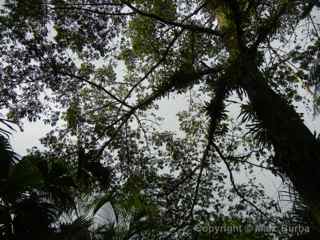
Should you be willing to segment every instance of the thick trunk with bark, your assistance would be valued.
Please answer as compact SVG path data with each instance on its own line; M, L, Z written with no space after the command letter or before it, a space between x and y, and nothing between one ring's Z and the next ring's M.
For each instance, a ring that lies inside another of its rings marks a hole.
M217 17L219 29L224 33L223 41L229 53L231 66L230 71L226 73L231 85L242 88L245 90L256 114L265 129L274 148L276 153L276 157L274 161L274 165L287 175L312 211L313 216L316 223L320 228L320 144L315 137L305 125L299 115L291 105L287 103L284 99L271 89L263 75L259 70L256 60L257 52L257 45L248 50L241 25L241 8L239 2L235 1L215 1L211 0L208 5L208 9ZM285 13L289 3L284 3L278 14L280 16ZM279 19L276 14L275 20ZM269 23L272 24L274 20Z
M298 113L280 96L271 89L261 73L258 69L254 56L250 58L248 53L239 58L241 73L239 84L247 93L254 110L267 132L274 147L277 156L274 161L274 165L280 168L290 179L298 191L302 196L306 202L311 208L316 222L320 227L320 145L316 138L304 124Z

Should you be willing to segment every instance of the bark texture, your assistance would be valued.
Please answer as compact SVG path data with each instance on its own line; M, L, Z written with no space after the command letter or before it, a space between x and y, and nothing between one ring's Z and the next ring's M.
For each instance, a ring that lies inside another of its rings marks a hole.
M274 165L288 176L297 190L303 197L306 202L311 208L313 212L313 216L320 227L320 145L316 138L306 126L301 118L294 108L279 95L273 91L259 70L255 59L255 55L244 53L239 59L238 65L240 70L239 74L239 84L246 92L257 116L267 131L269 137L274 147L276 155L274 159Z

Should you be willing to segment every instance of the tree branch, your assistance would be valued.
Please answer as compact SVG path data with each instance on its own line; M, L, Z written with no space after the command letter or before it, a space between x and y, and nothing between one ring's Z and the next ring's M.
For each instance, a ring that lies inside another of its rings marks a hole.
M276 172L278 170L276 169L271 167L267 167L262 165L260 165L250 162L246 160L243 160L241 156L240 158L238 157L230 156L229 159L233 161L241 162L251 165L255 167L264 169L272 172Z
M263 24L260 26L258 31L257 32L258 37L256 41L253 45L253 49L258 48L259 44L265 41L266 41L267 37L277 30L280 19L284 14L286 14L288 8L291 4L294 5L294 6L290 6L293 8L295 5L295 1L298 5L299 1L291 0L287 0L289 1L281 1L283 2L278 11L272 16ZM302 14L298 17L298 21L301 20L305 19L311 12L314 6L318 6L319 4L319 0L310 0L307 7L304 10Z
M130 97L135 88L136 88L154 72L161 64L161 63L165 61L171 49L177 40L181 35L185 29L183 27L174 37L170 42L166 48L163 55L157 63L151 67L149 71L135 84L133 86L129 91L127 95L124 100L125 101ZM206 4L207 6L207 1L206 1L201 5L193 12L184 18L182 22L183 22L190 18L195 14L199 12Z
M172 187L171 188L168 192L163 192L157 195L159 197L167 196L171 195L174 191L176 191L178 187L186 182L187 180L192 179L195 173L199 168L201 166L196 166L191 172L184 177L177 183Z
M132 108L132 106L131 106L124 101L120 99L105 88L101 85L88 80L83 77L76 75L71 73L63 72L60 71L61 74L74 78L87 83L90 85L94 86L96 88L101 90L111 97L112 98L121 104L129 108Z
M196 32L200 32L217 36L220 36L220 38L223 34L219 31L208 28L203 27L190 24L185 24L177 22L174 22L163 18L157 15L150 13L142 12L144 11L140 10L129 3L128 2L124 2L125 5L127 6L133 11L143 16L149 17L161 22L167 25L178 27Z
M82 11L92 13L100 15L109 16L125 16L134 15L137 13L133 12L105 12L93 9L85 8L73 7L69 6L71 7L55 7L51 9L58 10L68 10L77 11L75 10Z
M199 189L204 168L209 166L207 159L212 145L214 140L214 136L216 132L218 126L222 119L225 110L225 106L224 102L228 94L228 92L224 79L220 79L216 87L215 91L215 95L212 99L207 110L210 117L210 121L208 129L207 138L208 143L202 157L200 164L200 170L197 181L196 188L192 205L190 210L189 217L193 218L193 211L195 206L197 202Z
M215 74L219 72L223 69L220 65L215 68L209 69L197 72L189 73L178 72L174 74L171 78L160 86L158 88L155 92L148 96L143 100L138 103L134 106L130 106L130 111L125 114L120 118L115 121L111 126L113 126L118 123L121 122L120 124L114 132L109 140L104 143L101 147L98 152L98 157L102 154L104 150L112 141L115 136L116 136L116 132L120 130L125 123L125 122L129 120L132 115L134 115L137 110L143 110L152 104L155 100L176 89L174 88L182 81L185 87L191 84L196 80L207 74ZM104 133L110 126L104 129Z
M168 46L167 46L163 55L157 63L151 67L149 71L136 83L133 86L129 91L127 95L124 99L125 102L131 95L134 90L145 80L160 66L162 62L164 62L169 53L170 50L176 41L183 32L185 30L183 29L179 32L178 32L170 42Z
M225 164L229 173L230 182L231 182L233 188L236 193L243 201L247 203L251 206L258 212L263 216L267 218L270 222L274 222L269 216L258 207L252 202L245 197L238 189L235 183L234 177L232 171L230 164L229 165L228 160L223 154L220 150L218 146L213 142L212 145L219 156Z

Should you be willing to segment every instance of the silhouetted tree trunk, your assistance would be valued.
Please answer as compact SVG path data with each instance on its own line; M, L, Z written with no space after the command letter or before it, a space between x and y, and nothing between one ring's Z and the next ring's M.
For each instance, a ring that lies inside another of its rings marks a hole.
M320 224L320 145L316 138L304 124L303 120L292 106L270 88L267 83L262 74L258 69L255 54L249 54L246 51L239 59L238 65L239 69L239 85L245 90L248 95L249 99L256 114L266 130L269 138L273 145L276 155L273 164L288 176L298 191L312 210L315 220L319 226Z

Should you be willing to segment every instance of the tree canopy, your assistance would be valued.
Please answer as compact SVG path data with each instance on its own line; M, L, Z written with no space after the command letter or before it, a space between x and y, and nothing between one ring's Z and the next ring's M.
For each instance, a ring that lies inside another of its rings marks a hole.
M297 112L297 105L312 106L314 115L319 113L320 25L318 0L184 0L70 0L6 0L1 8L0 23L0 109L6 112L6 118L0 120L4 126L0 131L1 174L0 217L1 236L5 239L19 239L29 234L30 239L98 239L270 239L274 236L285 239L316 239L320 228L320 151L319 134L313 132L304 124L304 112ZM34 149L20 160L8 144L6 127L21 123L24 118L34 122L41 119L54 129L41 140L47 150L41 151ZM178 114L179 132L160 130L159 101L167 96L172 105L176 95L185 95L187 105ZM289 211L281 209L278 201L267 194L257 176L258 172L267 172L280 178L287 187L292 207ZM115 217L107 227L100 229L78 212L91 207L96 214L106 203L111 204ZM244 227L261 225L271 227L273 231L209 231L205 226ZM283 230L298 225L309 229L308 233ZM66 223L61 220L67 215L73 220Z

